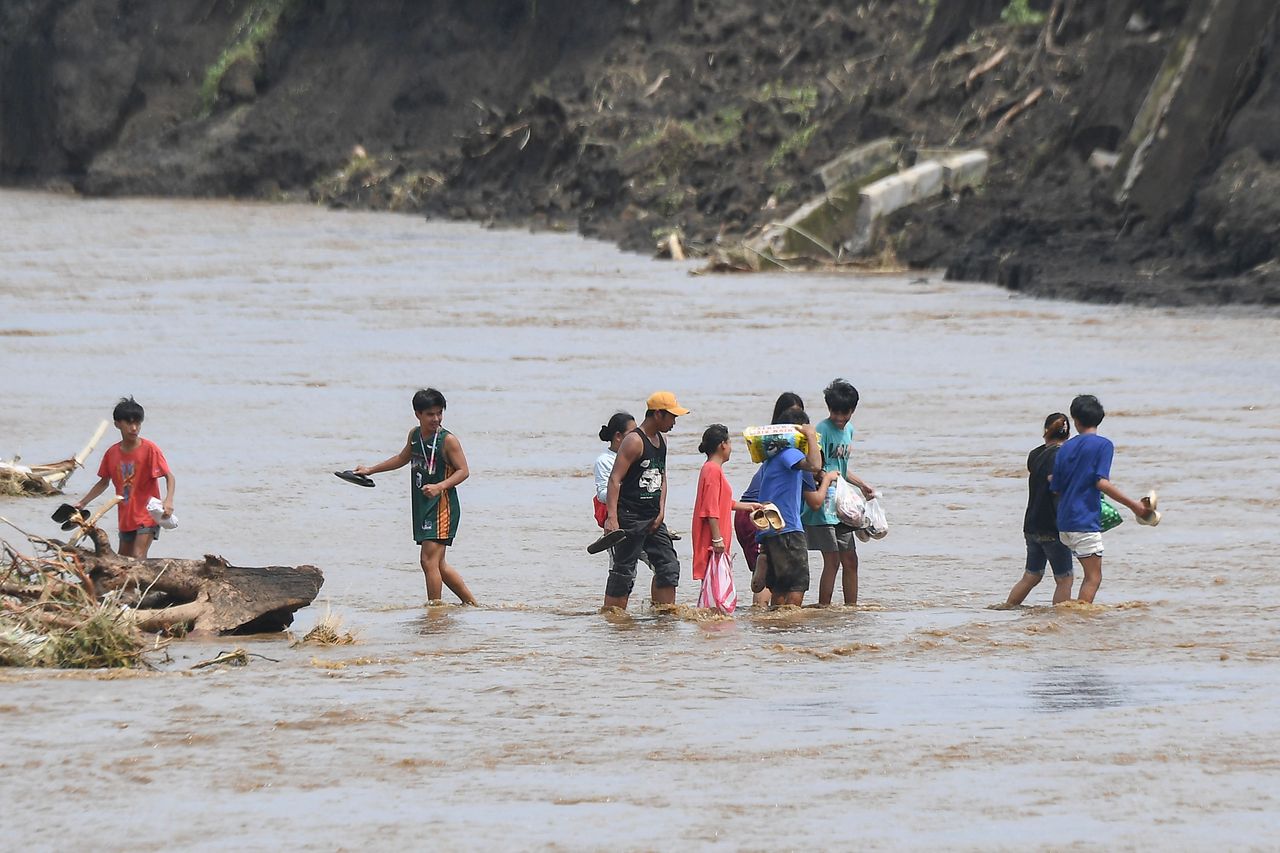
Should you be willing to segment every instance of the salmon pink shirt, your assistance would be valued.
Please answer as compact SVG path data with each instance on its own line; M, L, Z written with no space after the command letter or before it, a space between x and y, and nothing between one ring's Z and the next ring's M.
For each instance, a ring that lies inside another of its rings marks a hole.
M146 509L149 499L160 497L159 479L169 474L170 469L160 448L152 442L144 438L139 438L139 445L129 452L123 451L119 443L112 446L105 452L97 474L101 478L110 478L117 494L125 498L118 508L119 531L126 532L157 525Z
M704 576L710 560L712 535L708 519L713 518L718 519L720 531L728 554L734 529L733 520L733 493L720 465L708 460L702 467L699 478L693 514L692 536L693 540L693 578L700 581Z

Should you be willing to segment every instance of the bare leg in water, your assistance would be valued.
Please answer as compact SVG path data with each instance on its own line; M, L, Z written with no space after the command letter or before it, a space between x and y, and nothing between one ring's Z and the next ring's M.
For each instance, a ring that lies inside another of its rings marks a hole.
M460 600L462 604L473 605L477 603L461 575L445 559L446 547L443 542L427 540L421 543L420 563L424 573L429 602L441 600L443 586L447 586Z

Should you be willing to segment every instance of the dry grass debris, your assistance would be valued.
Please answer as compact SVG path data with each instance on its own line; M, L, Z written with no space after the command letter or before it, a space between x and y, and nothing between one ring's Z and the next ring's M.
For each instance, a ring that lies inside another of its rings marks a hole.
M146 666L144 653L149 646L143 634L134 626L127 609L109 598L98 602L77 554L51 541L26 534L31 553L26 553L0 538L0 667L109 668Z

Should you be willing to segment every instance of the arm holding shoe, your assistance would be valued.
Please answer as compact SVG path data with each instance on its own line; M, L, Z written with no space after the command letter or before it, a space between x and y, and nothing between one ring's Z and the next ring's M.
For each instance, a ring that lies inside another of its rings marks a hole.
M1106 478L1099 478L1096 483L1098 490L1114 501L1130 509L1138 518L1144 518L1150 513L1151 509L1139 501L1133 500L1123 493Z

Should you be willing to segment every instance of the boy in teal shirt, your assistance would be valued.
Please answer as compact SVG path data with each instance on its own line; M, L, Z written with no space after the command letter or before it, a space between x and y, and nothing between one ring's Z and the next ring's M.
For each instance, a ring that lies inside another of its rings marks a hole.
M835 514L833 485L818 509L805 509L802 516L809 551L822 552L823 568L819 588L819 605L826 606L831 604L837 570L841 570L844 605L856 605L858 594L858 561L854 528L840 521ZM852 384L838 377L824 391L824 399L830 415L816 426L816 432L821 444L824 472L835 472L862 491L868 499L876 496L876 490L848 469L854 431L851 419L859 401L859 393Z

